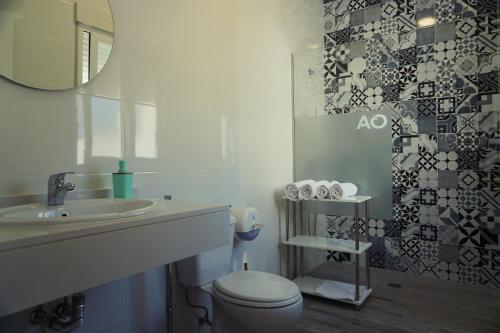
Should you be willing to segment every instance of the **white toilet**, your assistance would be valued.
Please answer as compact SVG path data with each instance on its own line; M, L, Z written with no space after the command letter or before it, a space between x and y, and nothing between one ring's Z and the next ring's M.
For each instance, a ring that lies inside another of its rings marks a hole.
M198 287L211 295L213 309L212 328L212 333L267 333L290 332L291 327L299 320L302 310L303 301L299 288L291 281L278 275L256 271L243 271L231 272L231 261L233 245L235 219L231 217L230 239L231 244L181 261L177 263L178 278L180 283L187 286Z

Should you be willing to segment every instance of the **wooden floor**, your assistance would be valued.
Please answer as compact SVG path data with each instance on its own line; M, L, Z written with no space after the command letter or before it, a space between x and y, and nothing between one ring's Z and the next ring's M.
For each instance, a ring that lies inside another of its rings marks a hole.
M371 296L358 312L350 305L309 296L304 296L304 308L302 318L296 327L295 333L301 332L308 333L335 333L339 332L360 333L393 332L410 332L471 333L475 332L486 333L500 333L500 290L468 285L428 278L415 277L410 274L385 270L371 269L372 276L373 292ZM345 265L335 266L335 276L343 276L340 280L348 281L347 277L352 278L351 267ZM315 276L323 278L329 274L324 269L316 272Z

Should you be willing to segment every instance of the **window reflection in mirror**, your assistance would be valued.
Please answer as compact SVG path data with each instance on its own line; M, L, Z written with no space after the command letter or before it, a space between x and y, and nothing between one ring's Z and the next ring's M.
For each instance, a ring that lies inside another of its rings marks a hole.
M78 84L85 84L97 75L104 67L107 61L110 56L113 43L113 38L111 34L88 27L79 27L79 53L77 56L78 62L77 66L78 74Z

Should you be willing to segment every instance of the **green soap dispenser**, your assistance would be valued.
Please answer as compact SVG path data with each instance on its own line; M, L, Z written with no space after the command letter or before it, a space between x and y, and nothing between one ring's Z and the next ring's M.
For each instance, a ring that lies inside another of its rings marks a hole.
M127 199L133 198L133 186L132 188L133 173L127 171L127 162L123 160L119 160L119 168L118 172L112 174L113 184L113 188L114 198Z

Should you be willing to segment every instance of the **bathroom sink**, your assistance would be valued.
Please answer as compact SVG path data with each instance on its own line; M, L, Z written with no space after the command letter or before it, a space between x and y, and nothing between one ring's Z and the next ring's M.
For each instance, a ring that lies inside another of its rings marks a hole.
M0 210L0 318L69 295L86 290L170 263L176 262L229 244L230 217L229 204L207 204L181 201L159 200L90 199L86 200L67 200L62 207L47 207L44 203L10 207Z
M92 199L88 200L69 200L62 206L51 207L44 204L38 203L11 207L0 209L0 226L32 226L52 224L62 224L86 222L120 219L130 217L147 215L156 213L160 211L156 200L134 199Z

